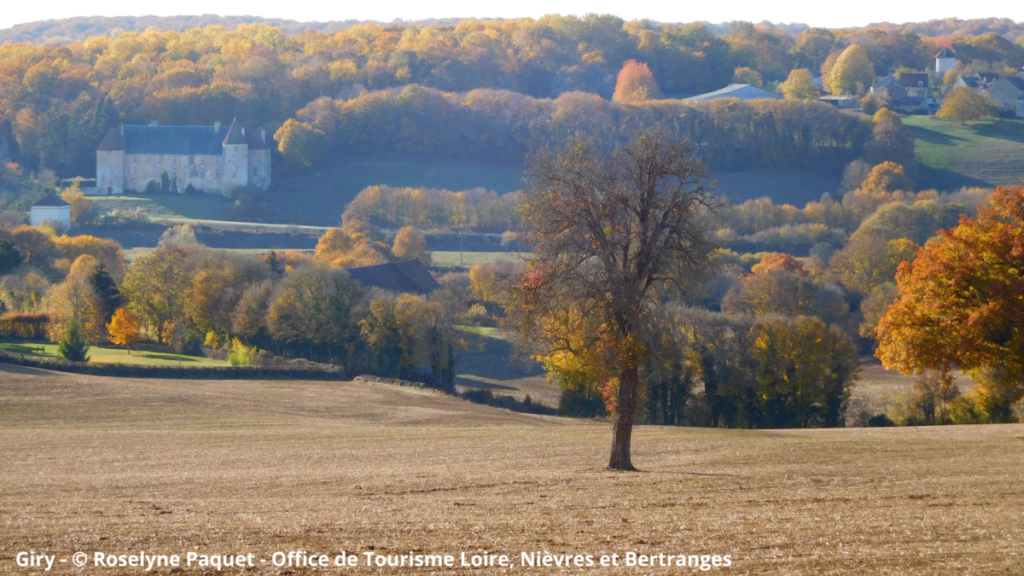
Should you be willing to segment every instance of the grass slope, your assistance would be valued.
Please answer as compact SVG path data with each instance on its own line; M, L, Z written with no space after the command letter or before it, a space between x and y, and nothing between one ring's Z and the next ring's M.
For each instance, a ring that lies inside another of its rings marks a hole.
M968 123L965 127L955 122L944 121L922 116L909 116L902 120L916 136L916 153L921 169L918 179L920 189L934 188L943 191L952 191L964 186L990 187L1017 184L1024 174L1024 120L996 120Z
M68 558L76 551L116 553L252 553L268 560L260 574L294 573L295 569L271 567L269 554L281 550L459 554L486 550L511 556L521 572L520 552L584 553L729 554L737 574L1017 574L1024 566L1019 544L1024 538L1024 425L882 429L739 431L642 426L633 434L634 461L643 473L616 473L605 470L610 430L604 423L517 414L471 404L428 391L371 383L188 381L87 377L0 365L0 530L8 547L0 559L0 572L19 572L14 552L33 549ZM636 574L680 574L698 570L657 567L624 569ZM425 574L428 569L388 568L394 574ZM499 573L456 567L454 573ZM541 568L526 571L544 574L567 571ZM595 568L586 572L619 573L624 570Z
M129 355L127 350L118 348L91 346L89 350L90 362L99 363L114 363L159 366L179 366L179 358L177 354L169 351L143 346L141 350L136 349ZM57 344L10 339L0 341L0 349L11 352L54 359L59 358L57 351ZM208 367L227 366L227 362L200 357L196 357L183 355L180 359L180 365L187 366L203 366Z

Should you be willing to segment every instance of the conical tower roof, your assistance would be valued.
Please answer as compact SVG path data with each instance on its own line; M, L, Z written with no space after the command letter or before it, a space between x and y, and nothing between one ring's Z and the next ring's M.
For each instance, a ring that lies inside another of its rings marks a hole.
M223 142L224 145L235 145L248 144L243 133L242 129L236 119L234 119L226 137Z

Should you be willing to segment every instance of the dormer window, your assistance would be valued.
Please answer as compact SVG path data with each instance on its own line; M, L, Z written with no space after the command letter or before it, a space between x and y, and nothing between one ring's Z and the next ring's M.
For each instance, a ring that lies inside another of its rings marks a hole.
M171 165L176 165L177 163L177 157L171 157Z
M919 87L923 87L923 81L919 81L918 84Z

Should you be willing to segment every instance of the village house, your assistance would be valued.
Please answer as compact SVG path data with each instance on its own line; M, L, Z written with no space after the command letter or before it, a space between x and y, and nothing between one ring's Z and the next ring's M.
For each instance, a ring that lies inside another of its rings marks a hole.
M235 187L251 185L266 189L271 184L271 145L264 130L247 130L241 127L236 120L228 128L216 122L213 126L160 126L155 123L148 126L123 126L111 129L97 148L97 194L121 194L126 191L144 191L152 183L159 188L167 181L171 192L183 193L189 186L199 191L217 192L228 196Z
M870 93L876 97L887 96L894 103L906 98L908 95L907 89L893 77L889 76L875 82L870 89Z
M70 228L71 224L70 204L52 193L45 196L30 207L30 225L37 228L46 222L52 222L60 225L65 232Z
M1011 77L1002 77L997 80L989 87L988 92L992 102L1006 112L1012 113L1019 118L1024 117L1024 78L1017 76Z
M908 98L927 98L929 94L929 74L925 73L902 73L897 80L899 84L906 88Z

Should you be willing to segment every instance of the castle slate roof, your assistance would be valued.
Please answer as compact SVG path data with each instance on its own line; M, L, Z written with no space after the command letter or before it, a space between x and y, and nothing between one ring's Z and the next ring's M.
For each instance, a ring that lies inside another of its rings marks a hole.
M937 59L944 58L951 58L955 59L956 57L955 53L949 48L943 48L936 56Z
M70 204L51 192L32 205L32 207L63 207L70 206Z
M250 149L269 149L269 144L262 141L259 131L251 130L246 134L235 120L230 127L222 126L148 126L128 125L110 130L98 146L97 151L112 151L119 150L131 154L204 155L223 155L223 145L228 143L249 144Z
M375 287L400 293L428 294L441 287L421 262L417 260L408 260L400 262L346 269L350 277L367 287Z

